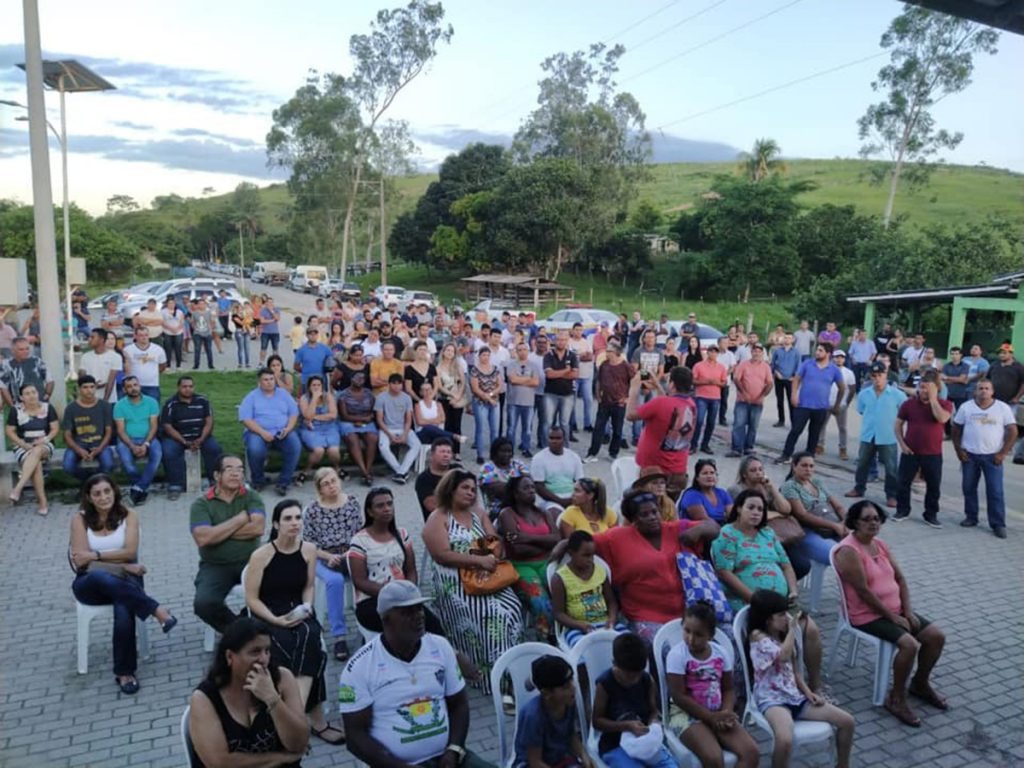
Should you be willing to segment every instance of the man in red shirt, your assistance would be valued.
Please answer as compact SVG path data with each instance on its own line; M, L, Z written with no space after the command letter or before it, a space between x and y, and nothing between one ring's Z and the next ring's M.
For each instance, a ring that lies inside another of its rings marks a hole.
M910 516L911 487L916 474L920 471L926 483L924 522L934 528L941 528L938 518L942 465L942 445L944 437L944 425L953 415L953 403L938 397L938 371L930 370L923 374L917 388L917 397L909 399L902 404L898 412L895 427L896 437L902 452L899 465L897 509L892 521L897 522Z
M684 366L677 366L669 373L668 394L663 393L656 378L642 379L639 371L630 383L625 417L631 421L643 421L643 426L637 446L636 459L638 466L659 466L667 476L668 493L676 500L687 484L687 467L696 417L696 406L689 394L693 379L691 371ZM642 390L656 392L658 396L642 405L638 401Z
M773 374L770 365L764 360L765 352L763 344L755 342L751 348L751 358L738 363L733 373L733 380L736 390L736 400L734 408L734 421L731 440L731 450L726 455L730 457L738 457L745 453L753 453L764 399L774 386Z

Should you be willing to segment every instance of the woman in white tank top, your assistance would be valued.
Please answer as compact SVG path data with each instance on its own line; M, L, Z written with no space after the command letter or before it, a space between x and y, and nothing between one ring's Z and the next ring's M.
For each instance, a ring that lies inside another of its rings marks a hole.
M414 406L414 420L416 427L416 434L422 444L429 446L436 438L446 438L454 444L463 444L467 438L463 435L457 434L444 429L445 419L445 413L439 402L435 398L434 385L428 380L424 380L420 387L420 399Z

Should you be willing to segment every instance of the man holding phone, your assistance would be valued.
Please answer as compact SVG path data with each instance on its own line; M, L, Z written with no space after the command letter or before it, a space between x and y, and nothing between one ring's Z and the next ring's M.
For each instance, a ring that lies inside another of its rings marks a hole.
M944 435L944 425L952 418L954 408L951 402L938 397L938 371L928 370L922 376L917 388L917 397L909 399L900 406L897 416L895 432L902 453L899 464L897 511L893 518L893 523L903 520L910 516L911 487L915 476L920 471L926 483L923 520L932 528L941 528L938 517L942 467L942 451Z

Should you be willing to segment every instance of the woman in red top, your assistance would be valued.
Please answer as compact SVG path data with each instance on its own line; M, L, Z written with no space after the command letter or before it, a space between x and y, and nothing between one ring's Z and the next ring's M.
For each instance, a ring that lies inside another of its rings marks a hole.
M594 537L597 553L609 564L613 585L619 589L622 612L629 621L631 630L650 642L659 628L667 622L681 619L685 611L683 588L675 559L683 548L697 550L718 536L719 526L711 520L694 521L688 520L661 521L656 495L648 491L631 491L622 500L622 514L631 525L616 527Z
M896 644L897 651L893 664L892 687L885 701L885 708L905 724L915 727L920 726L920 720L910 708L906 700L907 693L941 710L949 709L947 701L930 686L929 677L943 650L945 638L941 630L912 609L908 585L899 567L891 557L888 546L876 536L887 517L883 509L873 502L865 500L852 505L847 513L845 524L852 532L836 545L834 560L847 605L850 623L859 630ZM918 671L906 685L916 659Z

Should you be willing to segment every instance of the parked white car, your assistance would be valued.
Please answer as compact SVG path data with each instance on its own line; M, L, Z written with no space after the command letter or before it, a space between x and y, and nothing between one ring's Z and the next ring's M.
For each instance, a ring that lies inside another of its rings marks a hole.
M407 291L403 287L391 285L383 285L375 288L372 295L382 304L386 306L392 303L399 303L401 296Z
M543 321L538 321L538 325L542 325L549 333L562 330L571 330L576 323L582 323L584 335L588 336L595 332L602 321L607 321L611 327L619 320L616 313L606 310L587 308L574 308L557 311Z
M718 340L724 337L726 334L711 326L703 323L697 322L697 337L699 338L701 347L706 348L713 345L717 345ZM669 321L668 325L675 330L677 336L681 336L681 328L685 321L680 320L678 321Z

